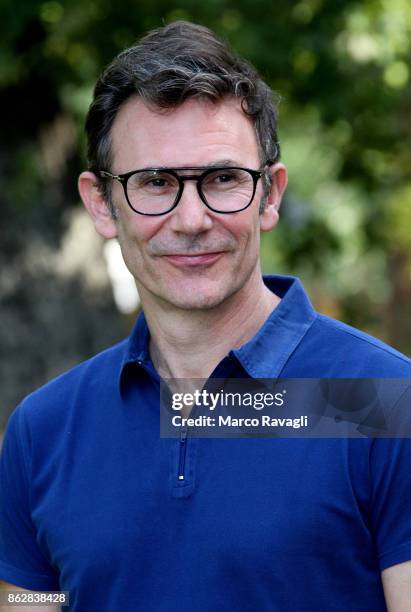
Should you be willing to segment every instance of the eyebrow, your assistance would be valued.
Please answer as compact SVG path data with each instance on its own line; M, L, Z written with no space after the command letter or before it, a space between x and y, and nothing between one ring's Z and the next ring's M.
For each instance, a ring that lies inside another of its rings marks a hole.
M164 170L170 169L177 170L181 170L185 168L194 169L214 168L225 167L242 167L240 163L233 160L227 159L218 160L209 164L207 164L196 166L179 166L181 167L167 165L169 166L162 165L152 166L143 168L142 170L149 170L153 169Z

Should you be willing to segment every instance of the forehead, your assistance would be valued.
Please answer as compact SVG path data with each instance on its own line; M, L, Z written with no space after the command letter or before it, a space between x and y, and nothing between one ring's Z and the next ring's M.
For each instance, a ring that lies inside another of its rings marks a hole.
M240 99L228 98L216 104L209 101L190 99L175 109L165 111L147 106L138 96L133 96L120 108L111 130L111 138L113 169L119 173L142 167L157 166L204 166L220 160L231 160L236 163L253 167L258 166L258 147L253 121L242 111Z

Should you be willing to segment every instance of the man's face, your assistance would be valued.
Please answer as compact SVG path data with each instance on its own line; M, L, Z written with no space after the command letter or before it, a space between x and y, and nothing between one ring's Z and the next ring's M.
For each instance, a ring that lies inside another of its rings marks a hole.
M116 232L127 267L136 279L142 300L153 299L164 307L176 307L184 309L209 309L217 306L240 291L244 291L260 273L259 257L260 229L269 230L277 223L278 216L274 205L268 206L267 211L260 215L259 206L263 192L260 179L252 204L245 210L231 214L219 214L208 209L200 199L195 181L185 181L184 192L177 207L166 215L150 217L135 213L127 204L121 184L113 180L112 196L118 215L112 235ZM218 163L248 168L259 169L260 165L255 131L250 119L244 114L237 99L228 99L216 105L203 101L189 100L175 110L162 113L148 108L138 97L132 97L119 111L111 131L112 145L113 173L118 174L149 167L202 167Z

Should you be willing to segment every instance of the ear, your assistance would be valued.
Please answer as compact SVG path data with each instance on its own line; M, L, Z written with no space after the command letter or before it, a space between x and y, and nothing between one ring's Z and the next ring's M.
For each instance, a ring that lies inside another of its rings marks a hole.
M279 210L284 192L286 188L288 179L286 167L281 163L277 163L270 168L271 184L271 188L266 203L265 209L260 215L260 227L261 231L270 231L276 226L279 220Z
M78 181L78 187L81 198L85 207L92 218L96 231L106 239L110 239L117 236L117 227L107 203L98 187L98 180L95 174L86 170L80 174Z

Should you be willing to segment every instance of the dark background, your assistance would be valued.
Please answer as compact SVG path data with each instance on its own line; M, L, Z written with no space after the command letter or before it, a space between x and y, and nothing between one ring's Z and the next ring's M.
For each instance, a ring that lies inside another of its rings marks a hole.
M85 166L83 124L95 80L104 65L145 31L183 17L207 25L225 37L238 52L253 62L280 96L280 139L291 178L278 229L263 238L263 271L300 275L318 309L379 337L407 354L411 353L411 74L411 3L407 0L342 0L260 1L186 0L178 3L162 0L110 2L106 0L22 1L3 0L0 9L0 78L1 100L0 127L0 274L1 428L13 406L27 393L55 375L125 336L134 317L121 315L116 308L104 263L101 242L93 235L79 205L75 178Z

